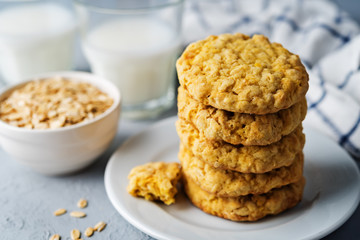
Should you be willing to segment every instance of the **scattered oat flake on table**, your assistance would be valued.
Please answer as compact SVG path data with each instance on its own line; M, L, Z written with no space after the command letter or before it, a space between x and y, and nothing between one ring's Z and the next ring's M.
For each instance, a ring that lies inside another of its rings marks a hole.
M98 223L94 226L94 230L100 232L106 227L106 223L102 221Z
M88 227L85 231L84 233L86 237L91 237L93 235L94 231L95 230L91 227Z
M70 234L71 235L71 239L74 240L79 240L79 239L81 235L80 231L77 229L73 229Z
M83 212L79 211L72 211L70 214L70 216L74 217L81 218L85 217L87 215Z
M60 216L66 213L68 211L66 209L60 208L61 209L57 209L54 213L55 216Z
M77 206L80 208L86 208L88 204L87 200L82 198L78 201Z
M48 239L51 240L60 240L61 238L61 236L59 234L55 234L53 235Z

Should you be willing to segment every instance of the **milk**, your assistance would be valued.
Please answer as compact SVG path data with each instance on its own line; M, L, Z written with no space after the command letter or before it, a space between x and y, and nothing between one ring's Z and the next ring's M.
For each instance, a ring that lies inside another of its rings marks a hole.
M6 82L11 83L18 82L31 75L43 72L70 69L72 65L73 51L76 23L74 16L66 9L53 3L35 3L37 4L19 5L6 8L0 10L0 74Z
M177 36L174 30L165 23L158 20L146 18L120 18L111 20L96 27L88 33L83 43L83 47L85 55L89 61L93 72L106 78L114 82L121 91L124 105L136 105L165 96L174 82L175 61L179 52L180 41Z

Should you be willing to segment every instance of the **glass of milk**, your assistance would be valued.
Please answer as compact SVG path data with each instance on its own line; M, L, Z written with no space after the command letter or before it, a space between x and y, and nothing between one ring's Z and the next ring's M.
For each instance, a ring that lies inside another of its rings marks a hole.
M183 0L109 0L105 1L91 0L75 0L75 5L80 20L82 36L82 49L90 65L92 72L108 79L116 84L122 94L123 108L123 116L136 119L154 117L174 105L175 92L174 88L175 82L175 63L181 49L181 26L183 6Z
M76 16L71 10L72 5L65 1L53 0L0 0L0 79L6 83L16 83L38 73L51 71L68 70L72 68L73 64L73 48L77 26Z

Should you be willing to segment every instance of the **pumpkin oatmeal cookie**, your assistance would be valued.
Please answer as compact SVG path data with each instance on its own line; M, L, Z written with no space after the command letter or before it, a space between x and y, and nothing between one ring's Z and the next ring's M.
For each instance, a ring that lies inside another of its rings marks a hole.
M243 173L227 170L217 169L196 158L188 149L181 147L179 152L179 156L183 169L183 173L202 189L219 197L236 197L251 194L260 194L268 192L272 189L293 183L301 180L303 171L303 163L304 157L302 152L299 152L296 156L294 163L288 167L283 167L261 174L247 173Z
M303 178L298 182L287 185L280 188L274 189L267 193L256 195L251 194L249 195L237 197L218 197L215 195L204 191L189 178L184 175L184 188L188 197L192 203L206 213L234 221L256 221L268 215L275 215L295 206L301 200L305 183L305 179Z
M299 102L288 108L275 113L263 115L236 113L231 112L204 105L190 97L186 92L183 87L179 87L178 92L178 113L179 117L185 119L195 125L197 129L203 133L204 137L210 140L223 141L236 145L240 144L245 145L267 145L279 141L281 137L290 134L305 118L307 111L307 105L305 97Z
M303 150L305 142L305 136L302 132L302 125L300 125L291 133L285 136L279 141L269 145L263 146L254 146L232 145L222 141L208 141L202 135L193 125L181 119L176 122L176 127L181 143L187 148L199 159L216 168L237 171L245 173L264 173L280 167L291 165L293 162L297 153Z
M308 75L305 68L301 62L299 56L290 52L278 43L271 43L264 35L254 35L251 39L248 35L237 34L224 34L217 36L210 36L204 40L198 41L189 45L178 60L176 65L180 83L190 94L195 99L206 105L210 105L216 108L234 112L257 114L264 114L273 113L289 107L303 99L308 89Z

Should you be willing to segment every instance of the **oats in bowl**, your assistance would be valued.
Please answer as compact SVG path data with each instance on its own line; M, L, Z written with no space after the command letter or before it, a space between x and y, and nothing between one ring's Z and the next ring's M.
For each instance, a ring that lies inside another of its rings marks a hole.
M60 77L53 77L29 82L23 86L15 90L5 99L0 104L0 119L9 124L18 127L22 127L30 129L53 129L73 125L83 121L90 120L103 113L113 104L113 100L108 95L89 83L72 81L68 79Z
M79 170L87 166L97 159L103 152L107 150L117 131L121 109L121 95L118 88L111 82L94 74L83 72L54 72L41 74L29 80L0 90L0 147L14 159L38 172L48 175L57 175L69 173Z

